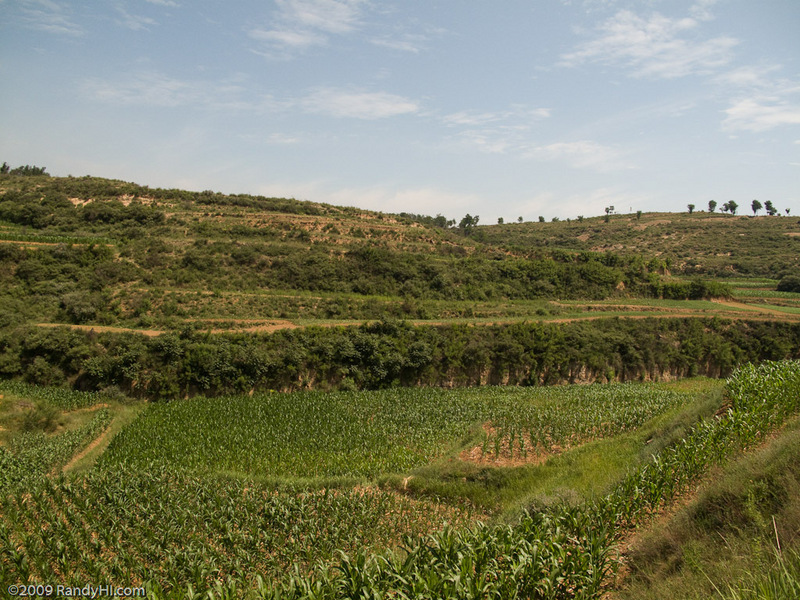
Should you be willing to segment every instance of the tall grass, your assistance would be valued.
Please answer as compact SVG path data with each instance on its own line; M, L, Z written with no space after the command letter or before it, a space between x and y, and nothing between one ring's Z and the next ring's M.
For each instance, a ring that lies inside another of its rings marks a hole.
M800 598L800 551L788 551L786 552L776 552L774 564L769 570L758 572L749 572L744 579L737 586L729 586L727 591L717 590L719 600L788 600Z

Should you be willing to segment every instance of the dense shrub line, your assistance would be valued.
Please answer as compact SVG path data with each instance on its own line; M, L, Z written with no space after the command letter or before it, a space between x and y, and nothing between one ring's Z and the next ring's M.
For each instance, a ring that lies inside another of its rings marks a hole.
M295 329L260 335L242 334L211 335L188 328L181 333L148 338L140 335L28 327L10 328L0 333L0 377L20 379L41 385L69 386L83 390L119 389L133 394L166 399L198 394L212 395L260 390L335 389L372 389L412 385L459 386L490 384L533 385L571 382L649 380L666 376L729 375L738 364L800 357L800 323L726 321L717 319L651 319L629 320L614 318L561 324L525 323L475 327L460 325L414 327L402 321L384 321L353 327Z
M731 296L728 286L711 282L664 282L657 273L658 261L647 262L641 257L587 252L578 254L559 253L532 258L504 257L501 261L490 255L455 256L407 251L379 246L370 241L355 241L336 251L322 244L310 247L298 245L272 228L246 229L234 232L237 239L209 240L207 228L196 232L201 238L190 244L179 244L169 237L173 232L164 222L164 213L148 206L111 201L74 208L66 198L20 202L9 200L10 192L0 199L0 220L34 228L35 235L18 230L2 234L1 240L44 242L52 245L28 247L4 243L0 249L0 281L6 290L19 289L41 304L48 295L60 301L65 293L76 289L92 293L113 285L138 281L150 286L236 290L278 289L445 300L537 299L541 298L600 299L619 294L672 299L696 299ZM110 245L119 247L119 256Z

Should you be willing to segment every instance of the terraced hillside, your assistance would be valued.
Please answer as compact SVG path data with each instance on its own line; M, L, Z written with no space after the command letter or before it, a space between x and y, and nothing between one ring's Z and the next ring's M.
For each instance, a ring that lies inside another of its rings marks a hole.
M288 199L157 189L114 180L3 175L0 186L0 325L63 324L99 331L110 328L139 330L151 335L193 327L214 332L227 330L266 331L302 326L357 323L389 316L421 323L504 323L528 320L570 320L603 316L720 316L728 318L794 319L800 315L800 295L774 292L780 277L797 269L800 227L794 218L765 217L753 218L717 214L613 216L608 223L598 217L569 222L460 227L440 216L391 215ZM701 302L736 295L736 304Z

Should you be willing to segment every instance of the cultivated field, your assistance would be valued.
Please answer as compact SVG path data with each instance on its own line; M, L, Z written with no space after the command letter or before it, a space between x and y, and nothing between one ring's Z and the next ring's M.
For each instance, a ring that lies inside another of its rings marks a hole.
M317 598L388 597L401 593L411 597L595 598L609 588L617 565L616 542L693 486L712 467L743 448L758 447L800 410L800 365L794 361L742 368L727 382L723 401L718 383L705 379L672 384L585 386L537 389L405 390L354 394L301 394L189 400L147 407L117 436L92 470L81 476L57 475L58 468L107 426L111 410L101 396L5 386L3 402L6 425L12 423L10 406L30 398L72 414L80 410L94 415L88 425L50 434L22 434L0 454L4 462L0 548L0 578L3 582L112 580L120 585L145 585L154 598L202 597ZM584 486L562 487L555 496L540 483L552 461ZM622 466L592 492L590 467L599 455ZM480 509L469 497L463 482L452 479L460 463L464 473L484 475L468 483L484 488ZM18 477L46 436L49 449L36 455L48 466ZM475 465L463 453L475 447L483 448L482 464ZM435 477L446 496L435 497ZM427 483L411 486L416 474Z

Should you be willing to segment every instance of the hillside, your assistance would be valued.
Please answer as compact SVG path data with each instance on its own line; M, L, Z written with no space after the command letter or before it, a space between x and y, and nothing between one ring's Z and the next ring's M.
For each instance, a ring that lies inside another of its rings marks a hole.
M569 222L450 227L444 217L392 215L282 198L158 189L101 178L0 175L0 325L35 323L136 329L156 333L192 326L208 329L265 331L306 325L357 322L389 316L423 322L509 322L525 320L565 320L615 314L636 316L719 315L728 317L793 318L800 312L797 297L774 291L779 278L798 269L800 228L795 218L667 214L613 215L607 224L601 217ZM739 302L725 305L705 301L733 294ZM714 277L733 285L733 290L713 281Z
M605 217L584 218L579 220L539 223L528 222L481 227L475 236L476 240L517 253L546 251L556 248L571 252L616 252L624 254L638 253L647 256L656 256L667 262L669 269L676 274L726 278L743 277L779 278L800 271L800 216L750 216L703 212L692 213L652 213L611 215L607 223Z

